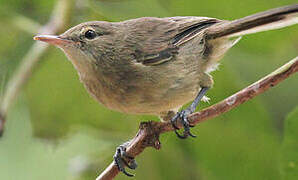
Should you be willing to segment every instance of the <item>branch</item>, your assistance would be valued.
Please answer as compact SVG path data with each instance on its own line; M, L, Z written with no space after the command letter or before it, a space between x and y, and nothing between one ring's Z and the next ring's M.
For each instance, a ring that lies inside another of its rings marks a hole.
M20 91L24 86L27 82L29 78L32 74L33 69L40 60L42 55L47 49L49 45L38 42L35 42L31 48L21 61L21 63L11 79L8 81L6 90L4 93L0 103L0 136L2 135L6 116L9 108L16 98ZM71 6L71 0L59 0L56 4L52 13L52 15L48 23L40 29L39 33L44 34L54 34L62 30L65 26L69 18L69 10Z
M264 92L270 88L276 85L298 71L298 56L267 76L229 97L220 102L205 109L199 112L194 113L189 116L189 121L191 125L194 125L207 120L218 116L234 108L247 101ZM141 122L139 130L137 134L130 142L127 148L127 154L132 157L135 157L141 153L142 153L145 148L149 147L153 147L156 149L160 149L161 145L159 139L159 135L174 130L170 122L157 122L152 121L148 122ZM119 171L113 161L97 178L96 180L110 180L116 177ZM177 124L178 127L181 128L183 124Z

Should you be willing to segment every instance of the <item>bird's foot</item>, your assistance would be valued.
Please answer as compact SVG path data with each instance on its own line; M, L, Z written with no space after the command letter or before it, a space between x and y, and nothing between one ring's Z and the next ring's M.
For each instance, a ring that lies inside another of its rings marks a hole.
M124 173L126 175L130 177L133 177L134 175L129 173L125 170L125 166L126 166L131 169L135 169L137 168L137 164L134 158L126 154L126 148L129 143L130 142L127 142L117 147L114 157L114 161L119 170L120 171Z
M175 130L176 135L180 138L182 139L186 139L188 136L195 137L197 137L190 132L190 128L193 127L193 126L189 124L188 117L192 112L191 110L187 109L186 109L179 112L171 119L171 123ZM176 124L178 120L181 120L182 126L183 124L184 132L183 130L183 135L180 135L178 132L179 128L176 125Z

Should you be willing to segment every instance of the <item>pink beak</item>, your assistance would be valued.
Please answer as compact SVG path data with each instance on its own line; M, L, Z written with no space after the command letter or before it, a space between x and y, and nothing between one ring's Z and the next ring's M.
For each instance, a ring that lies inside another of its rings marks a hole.
M54 45L58 46L61 45L71 44L74 43L73 41L61 38L61 37L53 35L40 35L36 36L32 39L37 40L44 42Z

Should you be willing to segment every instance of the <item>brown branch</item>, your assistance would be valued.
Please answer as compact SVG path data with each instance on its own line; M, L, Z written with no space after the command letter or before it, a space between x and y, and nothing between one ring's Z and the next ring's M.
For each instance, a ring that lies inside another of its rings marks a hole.
M12 105L20 91L24 86L27 82L29 78L32 74L34 68L41 58L40 58L44 53L47 49L49 45L38 42L35 42L31 48L21 61L21 63L11 79L8 82L6 87L7 87L1 99L0 106L0 137L3 132L4 125L6 116L8 112L10 106ZM71 0L58 0L53 10L52 15L48 23L42 27L39 31L39 33L44 34L54 34L64 29L67 21L68 23L70 8L72 3Z
M286 64L262 79L247 87L222 101L199 112L194 113L189 116L189 120L192 125L194 125L207 120L218 116L230 110L251 99L267 90L276 85L280 82L284 80L298 71L298 57L297 57ZM159 139L160 134L174 130L170 122L157 122L151 121L141 123L139 130L137 134L130 142L128 146L126 151L129 156L135 157L141 153L147 147L153 147L156 149L160 149L161 145ZM116 177L119 171L113 161L97 178L96 180L110 180ZM176 125L180 128L182 127L181 123Z

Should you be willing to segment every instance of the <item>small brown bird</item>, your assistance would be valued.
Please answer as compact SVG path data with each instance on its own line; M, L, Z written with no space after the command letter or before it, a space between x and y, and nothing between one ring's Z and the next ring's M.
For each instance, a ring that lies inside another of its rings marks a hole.
M63 50L78 72L81 80L90 94L103 105L111 109L126 113L139 114L152 114L157 115L164 120L171 120L174 128L177 120L181 120L184 127L183 135L176 133L182 139L192 135L189 130L190 126L187 119L188 115L194 112L198 104L208 90L214 83L209 73L217 68L218 62L229 49L239 41L242 35L280 28L298 23L298 4L296 4L267 11L233 21L228 21L205 17L171 17L163 18L147 17L118 22L93 21L80 24L70 29L59 36L41 35L34 37L34 39L46 42L57 46ZM123 166L124 162L122 158L125 150L125 146L120 146L117 150L114 158L119 170L128 175ZM193 103L186 109L178 112L179 107L194 99Z

